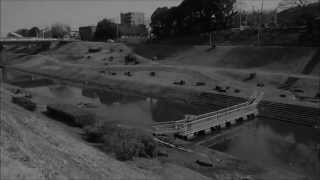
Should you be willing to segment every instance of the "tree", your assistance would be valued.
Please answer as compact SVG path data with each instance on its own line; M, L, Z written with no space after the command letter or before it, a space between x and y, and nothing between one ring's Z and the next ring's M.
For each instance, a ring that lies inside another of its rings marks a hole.
M69 34L71 30L70 26L60 23L56 23L52 25L51 28L51 34L53 38L62 38Z
M100 21L97 24L95 35L95 39L98 40L102 40L113 39L117 37L117 25L109 20L108 19L104 19Z
M21 28L23 29L19 29L14 32L24 37L28 37L28 34L29 30L25 28Z
M28 37L36 37L40 36L40 29L37 27L33 27L29 30L28 31Z
M232 17L237 14L233 7L235 0L184 0L179 6L168 9L167 7L159 8L152 14L151 20L151 24L152 32L155 36L160 37L174 35L196 34L208 32L219 29L225 29L231 27Z
M167 15L169 14L169 10L167 7L163 7L161 8L157 8L153 14L152 13L151 19L151 23L150 25L152 29L152 32L155 36L160 37L167 35L168 35L168 32L167 32L169 28L167 20L168 22Z
M315 3L319 0L282 0L281 2L280 0L278 7L276 7L280 10L283 10L288 9L294 7L304 7L310 4Z

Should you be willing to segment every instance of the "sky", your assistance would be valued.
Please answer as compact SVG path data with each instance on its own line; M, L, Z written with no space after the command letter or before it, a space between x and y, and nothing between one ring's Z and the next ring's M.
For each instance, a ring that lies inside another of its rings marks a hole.
M118 22L120 18L120 13L130 11L137 12L144 12L147 18L149 18L156 8L165 6L169 7L176 6L182 2L182 0L0 0L1 17L0 30L0 35L4 36L9 32L11 32L21 28L29 28L36 26L43 28L57 22L64 23L70 25L73 29L77 29L79 26L94 25L100 20L104 18L114 19ZM254 8L259 9L262 0L237 0L242 2L240 7L243 9L250 10ZM264 9L271 9L276 7L280 0L264 0Z

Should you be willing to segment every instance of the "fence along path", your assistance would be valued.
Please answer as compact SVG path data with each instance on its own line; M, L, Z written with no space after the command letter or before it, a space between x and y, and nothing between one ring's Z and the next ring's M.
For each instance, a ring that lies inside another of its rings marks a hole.
M176 121L164 122L154 124L153 128L156 135L163 134L175 134L186 137L189 139L193 138L195 133L202 131L205 131L205 133L208 133L212 130L210 129L218 126L221 127L225 127L226 123L234 124L237 120L242 119L244 120L257 115L258 113L257 106L263 97L263 93L255 93L249 100L243 103L228 107L220 110L199 115L185 115L184 119Z

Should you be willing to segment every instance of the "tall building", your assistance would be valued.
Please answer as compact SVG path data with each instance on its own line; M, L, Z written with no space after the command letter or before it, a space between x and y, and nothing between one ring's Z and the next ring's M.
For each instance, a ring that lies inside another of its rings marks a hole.
M136 25L145 24L145 20L144 13L138 12L129 12L127 13L121 13L120 16L121 20L121 24L128 25Z

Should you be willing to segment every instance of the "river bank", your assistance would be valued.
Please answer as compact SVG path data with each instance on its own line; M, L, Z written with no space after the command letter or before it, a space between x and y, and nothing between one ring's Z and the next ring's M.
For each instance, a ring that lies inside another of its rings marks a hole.
M199 105L210 107L212 111L244 102L250 95L250 91L244 91L240 93L220 93L214 92L206 87L200 87L180 86L172 84L168 84L168 82L154 82L143 79L138 79L121 75L107 75L111 72L120 74L125 72L122 67L122 71L120 71L118 67L101 70L96 68L86 69L82 67L64 65L48 65L44 66L41 64L35 67L23 68L20 66L12 67L8 67L8 71L14 71L40 77L52 79L82 87L83 86L100 88L110 90L116 90L120 92L129 93L157 98L170 99L173 101L181 102L193 105ZM260 114L263 117L276 119L313 127L318 126L318 122L320 121L320 110L317 104L296 101L282 100L278 98L274 101L273 97L269 98L271 94L266 96L259 106ZM155 71L151 71L142 71L145 73ZM298 111L298 109L305 109L302 111Z

